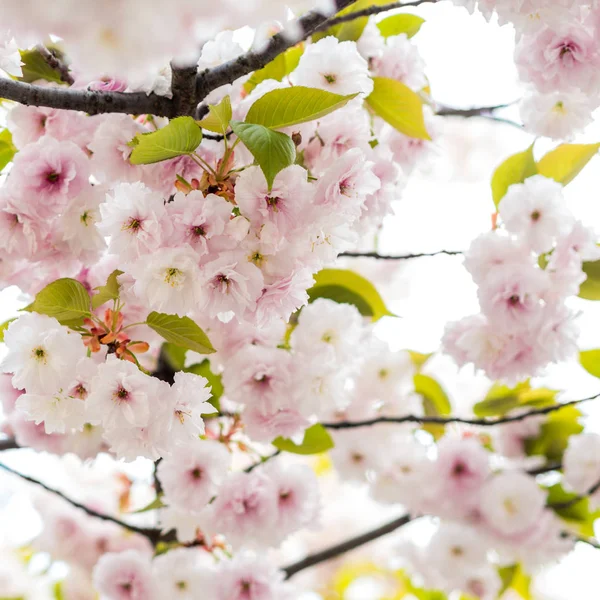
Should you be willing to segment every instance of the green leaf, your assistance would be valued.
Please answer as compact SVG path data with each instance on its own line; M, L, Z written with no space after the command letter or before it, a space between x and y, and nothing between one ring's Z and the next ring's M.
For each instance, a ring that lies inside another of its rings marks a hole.
M129 514L136 514L143 513L162 508L166 506L162 501L161 495L158 495L154 500L144 507L135 511L133 511Z
M499 594L499 598L509 589L513 590L524 600L532 600L532 596L530 592L531 578L526 574L523 571L519 564L499 568L498 573L502 581L502 587Z
M556 404L556 397L559 391L546 388L531 388L529 380L518 384L512 388L502 384L496 383L491 387L483 400L475 404L473 408L474 414L479 417L497 417L502 416L516 408L527 406L537 408Z
M204 129L220 134L224 134L227 132L232 115L232 110L229 96L225 96L221 102L217 105L209 105L209 115L202 120L197 122L198 125Z
M130 162L134 165L155 163L183 155L190 155L195 151L202 141L202 133L201 129L193 118L188 116L183 116L171 120L165 127L154 132L139 134L128 144L134 148L130 157Z
M583 432L583 427L579 421L581 413L578 409L572 406L567 406L555 412L551 413L541 427L539 436L529 439L525 441L525 447L527 455L542 455L552 462L561 460L568 443L570 437Z
M533 155L533 144L524 151L511 156L496 168L491 181L492 195L495 206L497 207L511 185L521 183L538 172L537 168Z
M537 166L538 172L546 177L551 178L564 185L566 185L574 179L594 156L597 154L600 147L600 143L594 144L562 144L553 150L549 152L539 161Z
M27 50L20 50L22 64L22 77L16 78L28 84L38 80L45 80L50 82L63 84L59 71L50 66L39 51L36 48Z
M177 345L167 342L162 345L161 352L164 358L168 364L175 372L184 370L187 349Z
M245 91L249 93L261 82L268 79L273 79L281 82L285 76L295 70L304 51L304 44L299 44L290 48L270 62L261 69L254 72L248 80L244 84Z
M382 36L385 38L402 34L406 34L408 38L413 37L418 32L425 21L423 18L410 14L397 14L386 18L378 22L377 25Z
M421 395L424 413L425 416L445 416L451 414L452 408L447 394L438 382L430 376L418 373L413 376L415 392ZM443 425L433 424L426 424L422 427L437 439L443 435L445 429Z
M120 285L117 280L119 275L124 273L116 268L109 276L105 285L94 288L97 292L96 294L92 296L91 303L93 309L96 309L105 303L112 300L117 300L119 297L120 289Z
M283 169L293 164L296 157L296 148L290 136L280 132L274 131L262 125L246 123L238 121L231 121L231 126L234 132L242 141L254 157L264 174L269 188L271 189L275 176Z
M327 298L339 303L353 304L363 316L371 317L374 322L385 316L396 316L387 309L379 293L371 282L353 271L344 269L323 269L314 276L315 284L308 291L310 303L318 298Z
M334 447L333 440L325 428L320 424L315 424L306 430L303 441L300 445L295 444L292 440L280 437L276 438L272 443L279 450L291 453L306 455L318 454L326 451Z
M368 17L363 17L351 20L332 27L323 32L319 32L311 37L315 41L331 35L336 37L341 41L357 41L363 33L368 21ZM358 0L336 14L336 17L347 15L374 6L387 4L390 0Z
M12 160L17 151L12 141L12 133L7 129L5 129L0 132L0 171Z
M588 300L600 300L600 260L592 261L583 262L582 268L587 277L580 286L578 296Z
M61 324L73 327L82 324L84 318L91 315L89 294L83 285L75 279L63 278L50 283L37 294L33 303L24 309L56 318Z
M252 104L244 122L262 125L269 128L278 129L318 119L342 107L359 94L354 94L343 96L319 89L300 86L296 86L274 90L267 93Z
M564 508L556 508L551 505L567 503L575 500L578 496L577 494L565 491L560 483L548 487L547 503L557 515L566 521L581 535L588 537L594 537L594 521L600 517L600 511L590 511L589 498L584 498Z
M423 102L417 94L401 82L389 78L373 77L374 88L371 94L366 98L366 102L376 114L396 129L409 137L427 140L431 139L426 129L423 113Z
M212 404L218 412L220 409L220 399L224 391L224 388L222 382L222 376L213 373L210 367L210 363L207 359L200 363L196 363L185 369L186 372L190 372L204 377L208 380L211 390L212 397L207 401Z
M208 338L201 328L190 318L160 313L154 311L149 314L145 323L167 341L190 350L203 354L207 354L215 352Z
M600 378L600 349L595 349L593 350L581 351L579 355L579 359L582 367L592 375L596 377Z
M407 350L412 362L418 370L433 356L433 353L423 353L411 350Z
M4 322L0 325L0 342L4 342L4 333L8 327L12 322L16 320L16 318L11 318Z

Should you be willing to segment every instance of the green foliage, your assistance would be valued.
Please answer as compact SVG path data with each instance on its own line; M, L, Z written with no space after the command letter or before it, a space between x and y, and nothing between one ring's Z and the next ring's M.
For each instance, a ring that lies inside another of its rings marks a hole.
M433 356L433 353L422 353L417 351L409 350L408 349L408 353L414 366L415 366L417 371L421 369L426 362Z
M139 134L128 143L133 149L130 158L131 164L151 164L184 155L190 155L195 151L202 141L202 130L192 117L184 116L173 119L164 127L154 132Z
M208 338L201 328L192 320L188 317L180 317L176 315L154 312L149 313L146 324L165 339L165 340L183 348L203 354L207 354L215 352Z
M57 600L66 600L65 596L62 590L62 582L58 581L60 582L56 582L53 588L54 599Z
M136 514L148 512L154 510L159 509L166 506L162 501L162 495L158 495L154 500L144 507L138 510L132 512L131 514Z
M123 272L117 269L110 274L105 285L94 288L97 292L91 299L91 304L93 309L96 309L105 303L112 300L117 300L119 297L120 289L120 285L117 280L119 275L123 274Z
M357 41L363 33L368 21L368 17L362 17L339 24L332 27L323 32L319 32L312 36L313 42L328 36L333 36L337 38L341 41ZM389 3L389 0L358 0L336 14L336 16L343 16L352 13L377 5L383 5Z
M4 333L8 327L16 318L11 318L4 322L0 325L0 342L4 342Z
M37 49L20 50L23 76L18 78L19 80L27 83L31 83L39 80L43 80L59 84L63 83L59 71L51 67L42 55Z
M280 132L274 131L265 126L237 121L231 121L231 126L234 132L245 145L254 157L256 162L260 167L267 181L270 190L275 177L283 168L294 164L296 156L296 148L290 136Z
M354 94L343 96L319 89L300 86L296 86L274 90L267 93L252 104L246 117L245 122L276 129L282 128L318 119L342 107L359 94Z
M502 416L516 408L528 406L531 407L541 407L556 404L556 396L559 391L546 388L531 388L529 380L518 384L512 388L496 382L488 391L485 398L481 401L474 405L473 410L474 414L479 417L497 417Z
M531 577L524 573L520 565L516 564L510 566L498 568L498 573L502 581L502 587L499 596L500 597L509 589L514 591L524 600L533 600L530 590L531 582Z
M310 303L318 298L326 298L339 303L353 304L363 316L371 317L374 322L385 316L395 316L386 307L379 293L371 282L353 271L344 269L323 269L314 276L315 284L308 291Z
M161 348L161 353L164 359L175 372L184 370L187 349L172 343L165 342Z
M324 427L320 424L315 424L306 430L303 441L300 445L295 444L292 440L280 437L276 438L272 443L278 450L296 454L309 455L322 453L334 447L333 441L331 437Z
M83 285L75 279L67 278L61 278L49 284L36 295L34 302L24 309L29 311L47 315L56 318L61 324L71 327L82 326L84 318L91 316L89 294Z
M211 398L207 401L215 407L216 411L220 411L220 399L224 391L221 375L213 373L210 367L210 362L206 359L200 363L196 363L185 369L186 372L190 372L205 377L211 387Z
M567 406L548 415L547 419L541 426L540 433L537 437L526 440L525 447L527 455L543 455L551 462L560 461L568 444L570 436L578 434L583 431L583 427L579 421L581 414L579 410L572 406Z
M576 494L565 491L561 484L558 483L548 488L547 504L579 534L588 537L594 537L594 521L600 517L600 510L590 511L589 498L584 498L576 502L573 501L578 497ZM556 508L551 505L558 505L573 502L574 503L562 508Z
M408 38L413 37L418 32L425 21L423 18L410 14L395 14L384 19L378 22L377 26L382 36L385 38L402 34L406 34Z
M251 92L258 84L267 79L273 79L278 81L282 81L284 77L288 75L295 70L304 51L304 44L299 44L291 48L280 54L273 60L259 70L254 72L251 76L244 84L244 88L247 93Z
M600 378L600 349L595 349L593 350L581 351L579 355L580 363L584 369L594 376Z
M578 295L580 297L589 300L600 300L600 260L584 262L582 267L584 272L587 276L586 280L580 285L580 289Z
M410 137L427 140L431 139L426 129L423 113L423 101L415 92L399 81L381 77L373 77L374 88L371 94L367 97L366 102L376 114L400 132Z
M497 207L511 185L521 183L538 172L533 153L533 144L524 151L511 156L496 168L491 181L492 195L495 206Z
M12 136L11 132L7 129L3 129L0 133L0 171L3 170L6 165L11 162L17 150L12 141Z
M430 376L418 373L413 376L415 392L421 395L424 413L425 416L446 416L451 414L452 410L448 396L440 384ZM437 439L443 435L445 429L443 425L431 424L427 424L422 427Z
M598 152L600 144L562 144L548 153L538 162L537 169L540 174L553 179L562 184L565 185L572 181Z
M197 122L198 125L204 129L220 134L225 134L229 126L229 123L232 117L232 110L229 96L225 96L221 102L217 105L209 105L209 114L202 120Z

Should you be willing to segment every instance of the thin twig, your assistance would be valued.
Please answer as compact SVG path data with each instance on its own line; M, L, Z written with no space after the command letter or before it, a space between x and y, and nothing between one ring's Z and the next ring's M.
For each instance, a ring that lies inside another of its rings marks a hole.
M156 529L143 528L131 525L114 517L96 511L70 498L60 491L50 487L36 479L19 472L0 462L0 469L2 469L42 488L48 492L59 497L73 506L82 510L90 516L106 521L111 522L123 528L146 537L154 544L160 541L161 531Z
M544 474L562 469L562 463L558 462L554 463L549 463L536 468L528 469L526 472L530 475L534 476Z
M381 416L366 420L360 421L343 421L327 423L323 423L323 426L330 429L347 429L371 426L382 423L397 423L438 424L444 425L454 423L458 423L486 427L509 423L522 421L534 416L545 415L562 409L569 406L577 405L581 403L593 400L600 397L600 393L592 396L532 410L524 413L498 418L479 418L475 419L456 417L446 417L409 415L398 417Z
M300 571L326 561L330 560L392 532L411 521L410 515L403 515L382 526L360 535L356 536L345 541L308 556L301 560L291 564L283 568L287 580Z
M431 257L441 255L457 256L463 254L463 251L442 250L431 252L432 253L414 253L398 255L386 255L375 252L360 252L356 251L343 252L338 255L338 257L369 258L372 258L384 260L402 260L426 257Z
M281 454L281 450L277 450L277 451L269 455L264 457L260 460L255 463L244 469L244 472L249 473L251 472L258 467L264 464L270 460L280 455Z
M44 60L53 70L57 71L60 77L61 81L70 85L74 84L74 79L71 74L68 66L51 50L42 44L40 44L35 47Z
M579 494L567 501L548 504L548 507L557 510L561 510L569 508L574 505L596 493L600 488L600 479L595 484L588 489L585 493Z

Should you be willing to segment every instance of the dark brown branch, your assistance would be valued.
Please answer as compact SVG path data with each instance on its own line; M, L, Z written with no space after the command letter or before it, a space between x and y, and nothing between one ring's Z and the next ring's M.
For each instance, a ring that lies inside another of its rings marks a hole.
M149 114L158 116L171 117L176 116L171 99L153 94L147 95L142 92L129 93L80 90L58 87L44 87L7 79L0 79L0 97L27 105L38 106L68 110L82 111L92 115L104 113Z
M171 63L172 75L171 92L172 90L172 101L174 114L181 115L193 115L197 106L196 97L196 85L197 67L195 64L191 66L181 66Z
M536 468L530 469L526 471L529 475L533 475L534 476L543 474L562 469L562 465L559 461L555 463L549 463Z
M282 569L288 579L297 573L305 569L326 561L330 560L377 539L394 531L411 521L411 516L405 515L386 524L368 532L354 537L316 553L310 555L299 561L287 566Z
M600 488L600 479L583 494L579 494L567 501L554 503L549 504L548 507L555 510L560 510L569 508L574 505L596 493Z
M314 10L296 20L301 34L293 37L287 32L281 32L271 37L265 48L260 51L251 51L211 69L206 69L199 73L196 84L196 97L200 101L206 97L210 92L243 76L262 68L282 53L322 28L329 28L330 18ZM355 0L336 0L336 7L338 11L350 5Z
M251 472L258 467L264 464L270 460L280 455L281 454L281 450L277 450L277 451L269 455L264 457L260 460L255 463L244 469L244 472L249 473Z
M71 74L68 66L56 55L54 51L49 49L41 43L35 47L46 63L59 74L61 80L69 85L74 84L74 79Z
M19 472L0 462L0 468L24 480L34 484L59 497L73 506L80 509L90 516L109 522L113 523L132 532L145 536L155 545L161 538L161 534L160 530L156 529L143 528L131 525L116 518L96 511L70 498L60 491L50 487L36 479Z
M382 423L406 423L429 424L439 424L443 425L455 423L486 427L509 423L522 421L531 417L536 416L545 415L559 410L568 406L572 406L595 399L600 397L600 393L593 396L588 397L532 410L524 413L498 418L478 418L444 417L408 415L401 417L389 417L383 416L361 421L343 421L328 423L323 423L323 426L330 429L347 429L371 426Z
M426 257L431 257L441 255L457 256L463 254L463 251L440 250L430 253L414 253L399 255L384 255L377 252L354 252L352 251L339 253L338 257L370 258L385 260L402 260Z
M4 439L0 440L0 451L1 451L20 448L15 439L11 438L7 438L9 439Z

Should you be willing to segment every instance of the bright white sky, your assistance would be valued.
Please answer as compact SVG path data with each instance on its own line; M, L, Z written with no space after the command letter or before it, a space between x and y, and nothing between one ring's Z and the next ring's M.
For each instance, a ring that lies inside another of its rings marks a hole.
M431 166L414 175L382 232L379 250L383 253L434 251L440 249L466 249L473 238L489 229L492 205L489 183L494 168L508 156L531 144L532 137L508 125L477 119L445 119L436 157ZM512 60L513 32L510 27L499 28L452 6L448 1L433 6L423 5L417 12L428 20L415 40L426 62L433 96L440 103L458 107L506 103L519 98L521 94ZM372 262L348 261L346 265L365 272L376 284L399 319L384 319L379 326L379 334L395 348L407 348L428 352L437 349L445 323L477 311L475 289L459 258L441 256L397 263L378 263L374 271ZM536 583L535 600L598 600L600 553L584 546ZM459 411L467 408L486 390L487 381L466 369L459 374L449 361L441 358L432 361L431 370L445 385ZM588 224L600 224L597 172L598 162L597 157L567 189L566 196L570 206ZM565 398L576 398L600 391L600 381L588 375L576 363L551 369L543 384L565 390ZM600 304L576 300L575 304L582 312L581 349L600 347ZM9 289L0 294L0 322L13 315L17 307L15 289ZM588 407L590 428L600 431L600 413ZM582 139L600 142L600 126L594 124ZM377 596L363 590L353 600L377 600ZM535 147L542 153L551 145L540 139ZM517 117L516 109L509 109L504 114Z

